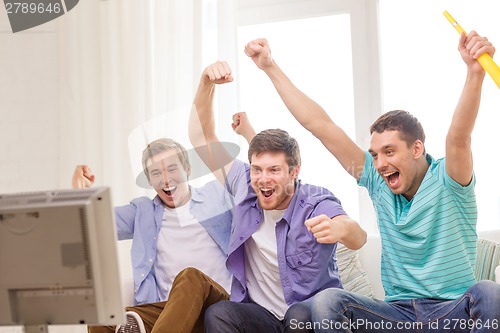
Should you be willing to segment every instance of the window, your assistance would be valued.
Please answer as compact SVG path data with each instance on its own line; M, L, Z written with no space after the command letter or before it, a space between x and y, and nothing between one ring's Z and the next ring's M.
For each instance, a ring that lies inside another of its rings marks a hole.
M435 158L445 157L445 137L465 79L466 68L457 50L459 35L442 14L444 10L448 11L467 32L473 29L488 37L499 50L500 38L497 15L500 10L500 3L485 0L463 1L458 6L457 1L414 1L380 0L380 28L384 110L403 109L408 110L420 120L426 133L426 149ZM481 105L472 138L472 144L476 181L476 197L478 205L478 230L498 229L500 225L500 181L494 176L496 167L500 162L500 156L491 150L495 147L494 133L498 132L500 96L500 92L491 78L485 77Z
M340 14L309 18L241 26L238 30L238 50L243 50L246 43L254 39L264 37L268 40L274 59L296 85L328 111L336 110L332 117L351 137L355 137L350 29L350 18L348 14ZM302 162L300 177L304 182L328 188L341 200L344 208L352 218L358 219L358 191L356 183L319 141L301 126L288 111L268 78L243 52L239 52L239 82L241 111L246 111L252 123L257 131L269 128L280 128L286 130L297 139L301 148ZM320 33L342 31L333 38L331 33ZM246 161L246 152L240 157Z
M269 40L274 58L297 86L321 105L332 117L362 148L368 148L370 121L381 113L377 25L377 2L370 0L344 1L328 0L239 0L237 7L238 43L239 111L247 111L256 131L271 127L280 127L290 132L298 141L301 147L303 163L300 176L305 182L326 187L338 196L348 214L360 222L368 232L376 233L376 220L372 205L365 190L358 187L354 179L342 169L340 165L318 140L300 126L288 112L269 80L241 51L246 43L253 39L263 37Z

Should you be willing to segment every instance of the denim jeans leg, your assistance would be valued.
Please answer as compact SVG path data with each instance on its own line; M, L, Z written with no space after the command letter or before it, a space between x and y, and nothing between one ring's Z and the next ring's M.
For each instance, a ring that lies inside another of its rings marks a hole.
M284 333L314 333L314 331L311 327L311 316L310 303L307 301L304 302L296 303L289 308L285 314L284 323Z
M487 333L500 332L500 284L490 281L485 280L478 282L469 288L460 298L450 301L426 300L420 300L417 304L417 312L423 323L425 324L423 332L430 333L438 333L442 332L457 333Z
M500 332L500 285L491 281L480 281L469 288L466 293L456 300L422 299L416 299L387 302L375 300L339 289L329 289L318 294L312 299L311 310L312 321L315 326L315 332L386 332L465 333L487 333Z
M332 332L336 333L365 332L381 333L390 332L394 333L403 332L407 333L414 332L418 332L418 326L415 330L412 325L416 320L413 304L411 300L406 300L394 302L386 302L361 295L341 289L331 288L318 293L311 301L311 311L312 323L314 326L314 332Z
M256 332L283 333L283 323L267 310L258 304L252 303L240 303L229 301L220 301L210 306L205 313L205 333L232 333L239 332L254 333Z

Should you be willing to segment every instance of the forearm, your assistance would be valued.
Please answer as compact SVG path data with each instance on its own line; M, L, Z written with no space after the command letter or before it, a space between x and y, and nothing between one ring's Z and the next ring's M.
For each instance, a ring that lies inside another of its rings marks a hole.
M448 140L453 140L458 143L462 142L463 143L470 142L470 138L473 130L478 113L480 103L482 86L485 73L468 73L464 87L452 119L448 134Z
M204 163L208 166L215 176L221 183L225 182L224 172L220 170L224 167L226 174L231 167L233 158L220 143L215 130L215 121L214 116L213 103L215 92L215 83L210 80L207 75L203 74L199 84L197 92L195 96L189 119L188 132L189 138L191 143Z
M209 142L217 141L217 138L215 130L215 122L213 108L213 101L215 93L215 85L202 78L198 87L193 104L193 107L190 114L188 130L190 140L192 145L196 147L205 145Z
M264 72L268 75L281 98L289 110L299 123L315 135L319 134L319 130L322 124L332 121L322 107L297 88L274 61L272 65L264 69Z
M249 145L251 141L256 134L255 130L251 127L244 133L242 133L242 135L246 140L248 143Z
M269 77L286 106L299 123L321 141L326 148L333 154L345 170L358 180L360 172L364 166L365 154L348 135L339 126L334 123L330 117L322 107L297 88L283 72L276 63L274 63L264 70Z
M339 229L343 230L342 235L338 241L348 248L354 250L360 249L367 241L367 235L366 231L361 228L359 224L348 216L344 216L338 220L339 225Z

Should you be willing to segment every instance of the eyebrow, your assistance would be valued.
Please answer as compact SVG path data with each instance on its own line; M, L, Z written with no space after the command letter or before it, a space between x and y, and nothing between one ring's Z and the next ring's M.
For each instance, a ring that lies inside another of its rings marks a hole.
M380 149L381 151L385 150L389 148L394 148L397 146L393 144L389 144L384 146L383 145ZM371 147L370 149L369 147L368 152L372 153L376 153Z
M148 169L151 171L162 170L163 170L164 166L160 163L159 165L153 168ZM168 169L172 167L177 167L180 165L176 162L173 163L165 166L165 169Z
M279 168L283 168L283 166L278 164L279 165L274 165L266 167L264 169ZM258 165L252 164L251 165L252 168L257 168L262 169L264 168L263 167Z

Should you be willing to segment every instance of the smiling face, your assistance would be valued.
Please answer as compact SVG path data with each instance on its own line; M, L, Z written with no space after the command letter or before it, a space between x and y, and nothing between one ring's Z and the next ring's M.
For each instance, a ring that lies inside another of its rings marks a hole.
M265 210L273 210L275 209L282 210L287 208L295 191L295 181L298 175L300 169L299 165L290 169L283 152L278 153L266 152L251 155L250 175L251 179L251 185L257 195L259 205Z
M147 169L150 185L154 188L162 202L168 207L171 208L179 207L185 204L189 201L191 196L188 183L188 178L191 170L185 170L179 158L179 154L177 149L173 148L153 156L147 160Z
M403 194L408 200L414 196L418 189L425 173L421 166L426 165L421 163L421 159L425 159L423 143L419 140L408 146L407 142L402 139L399 131L391 130L380 133L376 132L372 133L371 144L369 151L373 157L374 167L383 178L393 194Z

